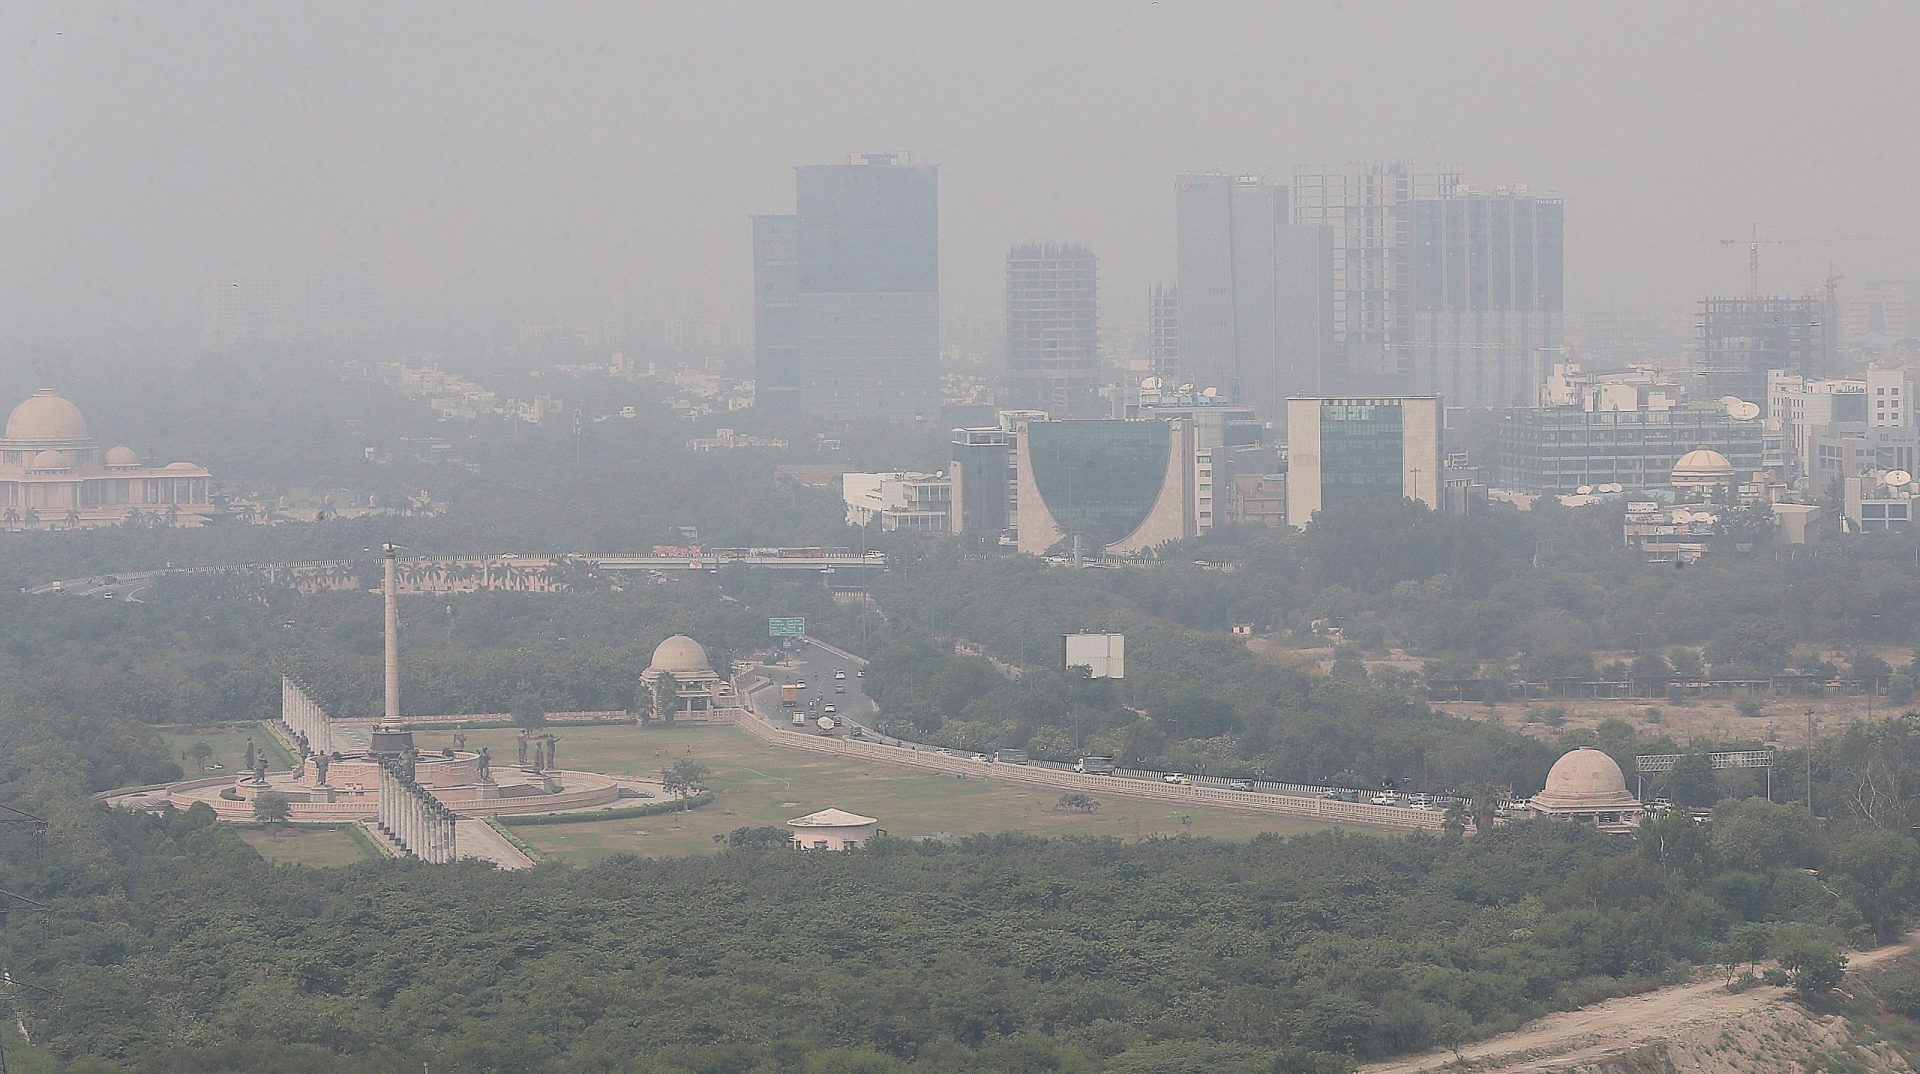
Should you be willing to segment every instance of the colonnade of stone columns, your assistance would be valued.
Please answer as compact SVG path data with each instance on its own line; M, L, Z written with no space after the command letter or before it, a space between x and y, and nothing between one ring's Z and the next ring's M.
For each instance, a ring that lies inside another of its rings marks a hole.
M307 745L313 752L331 753L335 748L332 736L330 717L322 707L311 699L298 682L288 676L282 676L282 722L293 734L304 737Z
M412 855L430 863L447 864L456 860L456 815L408 776L399 765L387 761L380 768L378 825Z

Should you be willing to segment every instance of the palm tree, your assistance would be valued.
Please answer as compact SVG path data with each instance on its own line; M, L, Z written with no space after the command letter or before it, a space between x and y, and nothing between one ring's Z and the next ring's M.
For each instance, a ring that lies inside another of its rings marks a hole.
M65 523L68 529L78 529L81 517L77 508L70 508L66 514L65 519Z
M16 509L10 507L0 514L0 525L10 526L19 525L21 518L19 513Z
M1449 837L1462 837L1472 818L1467 802L1457 798L1449 802L1443 818L1443 830Z

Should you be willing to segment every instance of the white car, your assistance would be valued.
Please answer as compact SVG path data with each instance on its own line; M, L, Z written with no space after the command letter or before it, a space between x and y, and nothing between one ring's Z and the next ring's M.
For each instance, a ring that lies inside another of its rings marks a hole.
M830 703L825 705L823 709L823 714L831 715L837 712L837 709L835 705Z
M1392 792L1384 792L1373 795L1370 799L1371 804L1378 805L1395 805L1399 804L1399 799L1398 795Z
M991 763L991 760L987 755L977 753L972 755L971 759L976 762L985 763Z
M1184 774L1174 773L1166 773L1161 778L1164 783L1172 785L1192 785L1192 778Z
M837 670L835 673L835 680L845 680L847 677L845 670Z

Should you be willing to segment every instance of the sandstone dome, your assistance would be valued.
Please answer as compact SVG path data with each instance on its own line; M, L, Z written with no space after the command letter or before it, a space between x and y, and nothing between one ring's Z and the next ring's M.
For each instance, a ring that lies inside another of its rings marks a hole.
M169 471L196 471L200 468L194 464L186 462L175 462L167 465L165 469Z
M72 456L68 453L63 451L48 449L39 452L34 456L30 465L30 469L37 470L63 470L70 469L73 464Z
M704 649L697 641L683 634L677 634L663 641L654 651L649 670L655 672L682 675L712 675L711 665Z
M13 409L6 423L4 435L6 439L20 441L85 441L90 435L83 415L76 406L50 389L40 389Z
M1533 796L1529 804L1534 810L1551 812L1638 809L1641 802L1628 790L1621 767L1605 752L1589 746L1583 746L1564 754L1550 769L1544 790Z
M104 458L104 464L109 467L120 467L135 468L141 465L137 454L127 446L116 446L106 452Z
M1726 456L1712 449L1701 447L1687 453L1678 460L1672 471L1672 480L1675 485L1694 483L1723 483L1731 480L1734 474L1734 466Z

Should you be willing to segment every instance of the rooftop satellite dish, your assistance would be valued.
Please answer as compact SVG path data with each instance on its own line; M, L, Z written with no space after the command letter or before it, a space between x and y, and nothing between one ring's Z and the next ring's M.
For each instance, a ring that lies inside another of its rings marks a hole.
M1599 490L1604 493L1617 494L1624 492L1624 486L1620 483L1608 483L1600 486Z
M1576 488L1576 493L1580 495L1591 495L1594 491L1594 486L1590 485L1581 485Z
M1142 390L1152 391L1156 391L1161 388L1163 383L1162 378L1155 376L1151 376L1144 379L1139 383Z
M1203 390L1201 394L1207 398L1216 398L1219 393L1217 387L1209 386Z
M1730 406L1741 401L1737 396L1729 395L1719 397L1719 402L1724 406Z
M1683 509L1677 509L1672 514L1672 521L1676 523L1689 523L1695 520L1694 514Z
M1736 420L1747 421L1759 418L1762 409L1758 404L1751 402L1736 400L1727 406L1728 414Z
M1892 488L1899 488L1907 486L1913 483L1914 479L1912 474L1904 470L1894 470L1886 473L1883 478L1885 484Z
M1184 383L1176 390L1181 394L1191 394L1194 390L1194 385L1191 383Z

